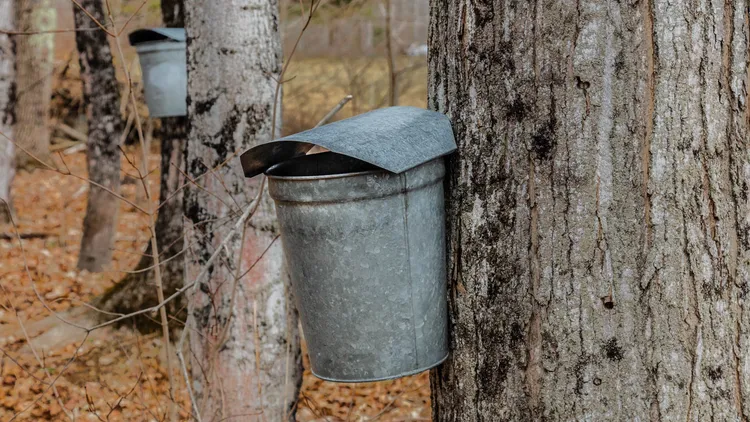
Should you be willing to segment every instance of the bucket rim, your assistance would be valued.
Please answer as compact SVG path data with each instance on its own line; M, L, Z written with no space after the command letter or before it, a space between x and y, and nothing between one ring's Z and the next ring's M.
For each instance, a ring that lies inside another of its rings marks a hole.
M395 174L383 169L377 169L352 172L330 174L322 175L300 176L288 176L272 175L268 173L286 163L284 162L275 164L266 170L265 175L270 179L285 181L307 181L324 180L337 179L361 176L375 174Z
M363 383L384 381L396 379L404 377L416 375L436 367L446 361L450 354L449 350L441 359L428 365L422 367L397 374L380 377L351 379L345 379L323 376L317 373L311 368L310 368L313 375L318 378L325 381L340 383Z
M151 41L136 45L135 48L136 52L140 55L146 53L160 52L167 51L184 51L186 48L186 42L166 41Z

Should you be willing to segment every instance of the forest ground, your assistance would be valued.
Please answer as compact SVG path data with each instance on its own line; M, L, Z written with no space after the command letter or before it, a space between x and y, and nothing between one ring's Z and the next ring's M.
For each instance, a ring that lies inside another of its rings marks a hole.
M69 337L66 345L49 350L38 347L33 354L20 330L19 319L28 327L50 315L33 291L33 286L55 312L85 304L121 279L137 262L148 240L146 217L125 202L121 203L113 262L109 271L96 274L76 270L88 185L85 181L48 170L39 169L32 171L20 170L12 186L18 231L26 236L20 247L12 225L0 225L0 333L15 331L16 335L0 337L0 420L8 421L19 411L29 408L14 420L68 421L59 403L81 420L162 421L168 406L168 389L161 338L158 334L144 335L128 327L96 329L83 343L84 332ZM340 118L381 106L387 88L383 59L307 59L290 68L291 79L285 87L284 110L285 133L290 133L310 127L346 94L352 93L356 99L341 112ZM304 379L298 406L298 421L430 421L429 381L426 373L397 380L362 384L340 384L321 381L310 374L306 358ZM402 78L401 104L425 106L425 71L416 58L401 58L398 66L410 69ZM132 176L136 171L123 159L122 196L134 202L144 201ZM68 167L73 174L86 177L85 152L79 152L55 158L58 168ZM189 404L184 379L176 377L181 420L189 420ZM159 169L158 143L153 143L148 168ZM152 191L158 190L158 172L152 172L150 178ZM68 96L76 97L69 82L60 84ZM131 158L139 155L133 146L125 149ZM59 400L49 386L49 379L54 380ZM63 121L65 113L57 113Z

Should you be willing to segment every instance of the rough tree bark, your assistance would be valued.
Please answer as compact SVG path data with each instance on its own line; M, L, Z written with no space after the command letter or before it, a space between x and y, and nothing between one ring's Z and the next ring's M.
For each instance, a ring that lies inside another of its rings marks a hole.
M429 105L451 117L460 151L449 162L447 190L452 355L446 363L431 374L435 421L562 420L748 420L750 416L750 310L747 303L750 278L750 131L748 48L748 1L702 1L680 2L664 0L585 1L431 0Z
M0 135L0 199L6 201L8 205L0 204L0 223L9 221L10 217L9 208L11 204L11 185L15 174L14 157L14 145L8 140L13 138L14 104L16 84L15 77L15 47L13 38L9 35L0 33L0 131L3 135ZM0 0L0 29L7 31L14 31L15 25L14 0Z
M157 135L161 140L160 183L160 203L164 203L158 211L155 229L159 247L162 283L165 297L170 296L184 284L184 258L178 255L182 253L184 244L183 223L183 193L178 188L183 185L184 159L187 134L187 121L185 117L168 117L161 119L161 128ZM158 300L154 282L153 261L150 243L136 267L137 272L128 275L101 297L95 300L94 306L107 311L126 314L158 304ZM184 8L182 0L161 0L161 8L163 21L166 27L184 27ZM148 315L143 315L135 318L135 323L131 320L122 323L136 326L139 330L150 331L159 329L160 323ZM168 314L184 322L186 303L184 296L180 296L167 305ZM106 314L98 314L106 318Z
M187 263L186 281L193 280L240 214L258 193L260 178L250 181L244 178L235 153L274 136L272 125L273 115L280 121L280 100L274 112L275 87L281 68L281 56L277 0L253 0L242 2L185 0L188 41L188 105L189 127L186 167L191 179L211 172L200 180L202 188L192 185L185 191L185 214L192 227L186 227L192 251ZM195 389L203 418L216 420L236 415L249 415L263 410L263 415L245 417L250 420L293 420L291 409L296 399L301 373L297 319L286 293L287 276L283 266L280 242L274 242L278 232L271 200L264 194L258 210L246 226L245 233L229 243L222 257L209 268L207 276L189 299L189 311L197 329L190 331L190 344L194 358L193 375ZM210 171L228 159L230 163L216 171ZM236 282L237 276L249 271ZM249 267L262 256L257 265Z
M41 161L49 162L50 152L49 110L52 92L52 84L54 73L54 33L42 33L31 35L16 36L17 66L17 86L15 138L17 143ZM56 28L56 9L50 0L18 0L16 13L19 31L48 31ZM16 166L20 168L36 167L40 164L29 155L19 149L16 158Z
M119 91L109 43L106 32L98 31L76 31L76 41L83 84L83 95L88 123L87 164L90 179L114 192L119 192L120 182L120 153L118 145L123 126L119 108ZM117 215L120 204L107 190L91 185L89 190L86 213L83 224L83 235L77 268L92 271L101 271L110 263L116 230ZM80 0L81 6L100 22L105 22L102 0ZM91 19L79 6L73 5L76 28L90 28L93 24Z

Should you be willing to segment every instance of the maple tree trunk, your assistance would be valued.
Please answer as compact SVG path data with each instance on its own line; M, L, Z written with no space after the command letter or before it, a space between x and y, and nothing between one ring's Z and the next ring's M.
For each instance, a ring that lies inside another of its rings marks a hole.
M187 174L194 179L210 171L200 181L202 188L191 184L185 192L184 211L189 225L186 229L191 247L186 266L186 281L193 280L258 192L260 179L246 180L234 153L275 137L280 132L272 133L273 115L280 122L280 98L274 113L275 82L281 71L281 45L278 29L278 1L252 0L242 2L185 0L188 41L188 114L190 122L186 160ZM301 378L300 349L296 314L287 293L288 279L283 263L280 242L275 242L278 232L272 200L265 194L256 212L246 224L246 232L230 241L221 257L209 268L208 275L190 295L188 308L196 329L189 331L193 359L192 372L199 408L204 421L262 412L265 420L293 420L292 407L296 399ZM212 171L228 158L228 165Z
M187 118L179 116L161 118L161 127L157 135L161 140L160 179L160 204L155 225L155 230L159 248L162 283L165 298L184 285L184 257L180 256L183 252L184 243L183 222L183 191L178 189L184 184L184 158L187 134ZM149 242L144 254L136 266L135 273L130 273L103 295L94 301L94 306L105 311L127 314L159 304L154 279L152 248ZM161 0L161 6L163 23L168 27L184 27L184 8L182 0ZM160 330L161 324L150 315L140 315L131 320L123 321L123 324L136 326L141 332ZM181 321L185 320L186 301L183 296L179 296L167 305L168 314ZM97 315L101 319L109 318L105 313Z
M15 75L15 52L14 39L9 35L0 33L0 134L0 183L0 198L8 203L8 207L0 203L0 224L10 220L9 208L11 204L11 185L15 174L14 155L14 145L8 140L13 138L14 104L16 86ZM15 30L14 0L0 0L0 29L7 31Z
M18 144L38 159L48 163L50 156L49 146L50 142L49 113L54 73L54 34L50 33L16 36L17 86L15 137ZM17 5L17 25L20 31L50 31L56 27L56 9L50 0L18 0ZM41 165L28 154L18 149L16 159L16 166L20 168L35 167Z
M748 50L748 2L646 0L609 2L563 0L542 2L431 0L429 72L429 106L451 117L459 149L450 160L446 184L452 355L431 376L434 421L567 420L748 420L750 416L750 310L746 301L750 290L750 129Z
M88 123L87 164L90 179L113 192L119 193L120 181L120 161L119 140L123 127L122 119L119 109L119 90L116 78L107 33L97 30L95 31L76 31L76 41L83 84L83 95ZM78 264L78 268L93 271L101 271L110 263L116 230L117 215L120 203L109 191L91 184L89 192ZM102 0L80 0L81 6L100 22L105 22ZM76 28L91 28L94 24L90 17L77 6L73 5Z

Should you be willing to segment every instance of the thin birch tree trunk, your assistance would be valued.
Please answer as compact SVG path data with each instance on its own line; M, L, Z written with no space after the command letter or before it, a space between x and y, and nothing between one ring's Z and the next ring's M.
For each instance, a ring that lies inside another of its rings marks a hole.
M83 95L88 123L87 164L90 179L114 192L119 192L120 182L120 153L118 145L123 126L122 118L120 114L119 91L106 32L97 31L76 31L76 41L83 84ZM104 189L91 185L89 192L78 264L78 268L93 271L101 271L110 263L116 230L117 216L120 202ZM100 22L105 22L102 0L80 0L80 4L86 11ZM89 16L76 5L72 5L76 28L89 28L95 25Z
M14 155L14 146L9 139L13 139L14 105L16 85L15 74L15 50L14 39L9 35L0 33L0 134L0 182L0 199L4 200L8 205L0 204L0 223L10 221L9 208L11 204L11 185L15 174ZM15 30L14 0L0 0L0 29L7 31Z
M185 0L188 41L188 114L190 123L186 162L187 174L194 179L209 172L199 180L201 187L190 185L185 194L185 216L191 227L186 227L192 253L187 261L186 281L193 281L242 212L258 193L260 178L249 181L244 178L236 153L279 134L272 130L274 116L280 121L281 102L273 103L282 60L279 33L277 0L251 0L243 2ZM287 291L288 278L282 260L281 244L277 241L278 229L271 198L263 194L259 208L249 221L243 234L228 243L221 257L208 270L208 274L189 300L189 312L196 328L190 332L194 386L203 420L216 420L241 414L244 420L294 420L292 407L295 402L301 378L299 338L296 316Z
M17 80L16 123L15 130L16 142L40 160L49 162L50 154L49 150L50 140L49 115L54 73L54 33L40 33L32 35L16 36L17 66ZM18 0L16 13L19 31L32 32L36 31L43 32L56 28L56 9L50 0ZM18 149L16 160L17 167L22 168L34 167L41 165L33 157Z
M431 0L429 106L451 117L460 151L448 162L447 199L452 355L431 377L434 421L629 420L750 420L750 174L749 41L748 1L577 1Z

